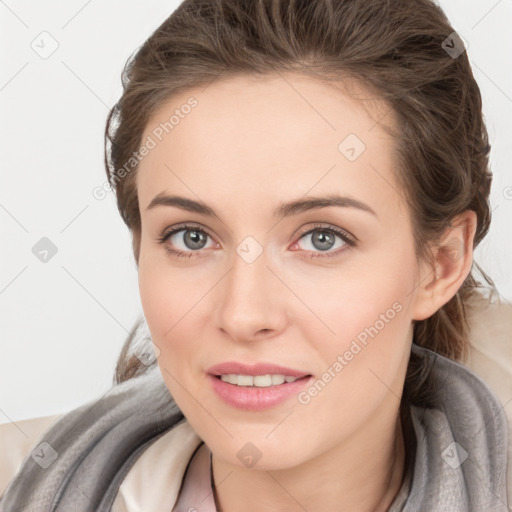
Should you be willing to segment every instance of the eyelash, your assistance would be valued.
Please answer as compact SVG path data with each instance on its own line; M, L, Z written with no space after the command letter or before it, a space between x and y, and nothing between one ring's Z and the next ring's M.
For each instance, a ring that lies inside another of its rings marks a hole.
M332 233L340 237L347 246L332 252L314 252L308 257L312 259L318 257L331 257L336 256L356 246L356 239L346 231L329 225L316 224L297 238L297 241L308 235L317 231L321 231L327 233ZM181 231L197 231L213 238L205 229L197 225L191 224L184 224L173 227L171 230L165 230L162 234L157 237L157 242L163 245L174 234ZM184 258L190 258L195 253L201 251L181 251L168 247L164 247L169 254Z

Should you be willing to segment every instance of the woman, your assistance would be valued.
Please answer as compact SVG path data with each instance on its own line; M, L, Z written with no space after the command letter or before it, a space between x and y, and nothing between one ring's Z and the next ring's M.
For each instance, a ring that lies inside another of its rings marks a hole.
M473 251L489 229L489 146L481 110L481 98L462 43L440 9L429 0L383 1L186 0L153 34L125 67L123 95L108 117L106 133L106 171L123 219L132 233L142 304L151 340L138 347L130 337L118 362L117 384L104 398L66 414L49 427L3 495L0 510L195 510L231 512L241 510L434 511L507 511L507 417L497 397L483 381L461 363L470 348L466 309L481 296L472 273ZM145 509L131 500L134 469L144 459L146 465L138 474Z

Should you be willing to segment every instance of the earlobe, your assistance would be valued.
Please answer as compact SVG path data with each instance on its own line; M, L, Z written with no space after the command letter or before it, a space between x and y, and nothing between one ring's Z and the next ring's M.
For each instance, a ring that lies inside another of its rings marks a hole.
M467 210L455 218L437 243L432 248L433 261L430 265L425 262L420 269L420 282L418 286L414 303L414 320L423 320L431 316L452 298L457 292L470 272L473 261L473 243L477 220L475 211Z

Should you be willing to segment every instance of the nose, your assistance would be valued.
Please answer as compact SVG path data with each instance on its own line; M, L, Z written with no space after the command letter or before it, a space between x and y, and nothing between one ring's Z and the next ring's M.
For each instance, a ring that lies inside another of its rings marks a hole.
M254 261L248 262L237 254L234 255L232 268L222 281L217 288L215 318L218 328L235 341L242 343L266 339L274 337L284 330L288 320L286 302L287 298L283 284L269 267L269 263L264 252Z

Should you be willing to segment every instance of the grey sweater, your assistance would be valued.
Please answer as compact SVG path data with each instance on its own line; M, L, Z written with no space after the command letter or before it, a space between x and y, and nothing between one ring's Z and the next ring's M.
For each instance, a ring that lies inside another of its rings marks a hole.
M54 463L45 468L30 455L26 457L19 472L10 483L0 501L0 512L109 512L120 485L138 457L163 434L184 418L171 396L158 369L155 365L147 373L116 386L100 399L86 404L64 415L36 443L48 442L47 453L59 455ZM507 512L506 476L507 460L507 421L503 408L493 393L481 379L464 366L413 344L412 351L426 359L433 358L432 377L440 390L435 406L427 407L411 406L411 415L416 441L416 449L413 468L388 512Z

